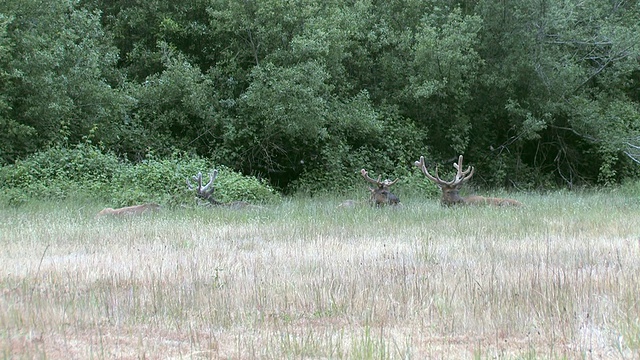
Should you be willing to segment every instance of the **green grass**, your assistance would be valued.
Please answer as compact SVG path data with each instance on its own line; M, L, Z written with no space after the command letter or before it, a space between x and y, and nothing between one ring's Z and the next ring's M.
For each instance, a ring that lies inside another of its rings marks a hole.
M99 206L76 203L54 204L38 203L19 208L0 207L0 354L5 358L347 358L351 359L496 358L520 359L551 358L637 358L640 354L640 277L640 200L618 192L513 195L526 205L521 208L468 207L442 209L436 200L411 199L401 209L367 207L336 208L341 199L291 199L259 209L232 210L219 208L171 209L136 217L94 219Z

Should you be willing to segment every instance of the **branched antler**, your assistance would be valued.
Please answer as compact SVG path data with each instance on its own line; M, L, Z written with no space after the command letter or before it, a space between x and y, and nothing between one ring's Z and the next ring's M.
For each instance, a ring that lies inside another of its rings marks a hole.
M376 186L373 188L369 188L371 195L370 199L372 203L379 207L379 206L387 204L392 205L399 205L400 202L398 197L391 193L389 187L395 184L399 180L397 179L392 181L388 179L381 181L381 174L376 181L369 176L367 171L365 169L361 169L360 173L366 181Z
M213 183L218 174L218 170L214 170L209 176L209 181L206 185L202 186L202 173L200 172L195 176L191 177L196 182L198 186L194 187L187 177L187 180L186 180L189 190L196 190L196 196L201 199L206 200L213 204L218 204L220 203L213 198L213 194L215 190Z
M394 185L398 180L399 179L396 179L392 181L390 179L386 179L383 181L381 181L381 174L376 181L373 178L369 177L368 173L365 169L361 169L360 173L365 179L367 181L375 185L380 189L384 189L388 190L390 186Z
M463 184L469 180L474 174L475 168L469 165L466 170L463 170L463 156L460 155L457 163L452 164L457 171L456 175L452 181L445 181L440 178L438 174L438 170L437 165L433 176L429 173L426 166L424 157L422 155L419 160L414 163L423 173L427 178L435 183L441 188L442 192L441 203L447 206L458 204L488 204L500 206L517 206L522 205L517 201L512 199L490 198L479 196L472 196L463 198L459 195L459 191Z
M418 167L419 167L425 176L432 181L442 188L445 187L460 187L473 176L475 169L474 167L470 166L464 171L462 169L463 156L460 154L457 165L456 163L452 164L457 171L456 175L452 181L445 181L440 178L438 174L438 167L436 166L434 173L436 175L431 175L428 171L425 163L424 156L421 156L419 161L417 161L413 164Z

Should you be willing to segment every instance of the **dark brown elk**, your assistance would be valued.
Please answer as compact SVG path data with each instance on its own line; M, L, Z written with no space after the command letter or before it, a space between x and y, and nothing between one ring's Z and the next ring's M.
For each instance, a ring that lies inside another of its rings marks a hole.
M424 175L439 186L442 191L441 204L446 206L459 205L482 205L507 206L518 206L523 205L518 201L513 199L495 198L477 196L461 197L459 194L460 189L474 174L475 168L469 165L466 170L463 170L463 157L461 154L458 159L458 163L454 163L453 165L457 172L453 180L449 181L445 181L440 178L438 174L438 168L436 167L433 176L428 172L423 155L420 159L413 164L421 169Z
M390 205L395 206L400 204L399 198L391 192L389 188L396 183L398 179L392 181L388 179L381 181L381 176L379 176L377 180L372 179L368 174L368 173L365 169L361 169L361 174L366 181L374 185L374 188L368 188L371 192L370 200L372 204L378 207L385 205Z

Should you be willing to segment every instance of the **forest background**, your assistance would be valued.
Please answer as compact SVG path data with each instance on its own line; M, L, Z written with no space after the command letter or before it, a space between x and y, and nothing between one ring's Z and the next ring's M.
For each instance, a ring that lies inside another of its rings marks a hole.
M364 166L374 174L409 179L418 173L411 163L424 154L429 164L448 164L460 154L476 169L475 186L526 190L614 185L640 176L640 5L637 1L615 0L554 1L542 0L495 1L395 0L376 1L246 0L143 1L89 0L1 0L0 5L0 155L5 187L50 178L51 174L33 173L49 161L76 164L87 177L94 176L88 167L102 165L100 176L108 176L114 159L131 164L161 164L153 169L174 169L188 159L188 171L223 166L235 173L249 175L276 189L291 193L346 189L363 183L356 173ZM124 204L136 194L119 194ZM18 168L32 175L18 180ZM182 178L174 186L185 186Z

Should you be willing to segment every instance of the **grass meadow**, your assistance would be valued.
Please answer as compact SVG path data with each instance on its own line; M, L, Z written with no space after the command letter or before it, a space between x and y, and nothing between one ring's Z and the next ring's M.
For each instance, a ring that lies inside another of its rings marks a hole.
M589 193L515 194L526 205L521 208L474 207L442 208L435 199L412 199L399 209L367 207L336 208L341 199L289 199L257 209L234 210L217 208L171 209L135 217L93 219L101 206L75 203L30 205L19 208L0 207L0 353L3 358L94 359L535 359L640 359L640 200L614 191Z

